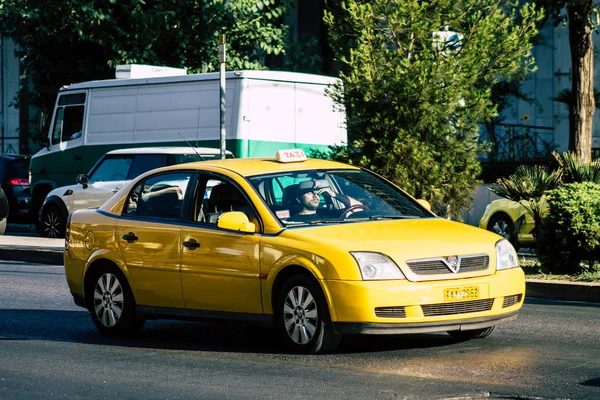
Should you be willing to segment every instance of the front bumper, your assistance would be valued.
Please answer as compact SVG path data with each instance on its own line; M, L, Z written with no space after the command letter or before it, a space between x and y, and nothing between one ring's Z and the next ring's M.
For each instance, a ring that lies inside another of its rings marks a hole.
M323 281L329 302L331 318L338 333L414 333L477 329L489 327L512 320L522 306L525 295L525 280L522 268L514 268L482 277L423 282L410 282L406 280L372 281L339 281L331 280ZM469 299L449 301L444 298L444 290L452 288L472 288L477 286L479 295L476 299Z

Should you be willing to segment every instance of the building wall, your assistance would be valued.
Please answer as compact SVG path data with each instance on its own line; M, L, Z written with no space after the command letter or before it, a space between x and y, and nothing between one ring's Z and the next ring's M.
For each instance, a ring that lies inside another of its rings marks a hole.
M0 153L20 153L21 145L19 136L20 116L20 110L12 106L20 89L20 71L19 62L14 54L15 46L12 41L4 38L0 38L0 67L1 71L0 78Z

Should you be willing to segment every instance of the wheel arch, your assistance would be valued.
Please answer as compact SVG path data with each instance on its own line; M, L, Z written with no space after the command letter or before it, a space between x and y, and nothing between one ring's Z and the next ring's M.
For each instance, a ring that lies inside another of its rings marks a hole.
M93 285L95 284L93 277L100 271L106 271L110 270L122 274L128 282L130 282L130 278L124 269L112 260L103 257L99 257L90 262L84 274L83 282L84 300L87 307L89 308L91 299L90 294L93 293ZM135 295L132 288L132 292L135 301Z
M327 304L328 310L333 321L335 319L333 306L330 293L322 278L318 277L312 270L299 263L292 263L282 268L276 273L270 286L271 290L268 304L264 304L265 312L274 314L274 306L277 296L281 290L286 281L293 276L302 275L313 281L321 290Z
M65 219L68 217L69 213L68 209L62 198L61 199L59 196L53 195L47 198L43 204L40 210L40 216L48 206L55 206L59 208L61 212L63 212Z

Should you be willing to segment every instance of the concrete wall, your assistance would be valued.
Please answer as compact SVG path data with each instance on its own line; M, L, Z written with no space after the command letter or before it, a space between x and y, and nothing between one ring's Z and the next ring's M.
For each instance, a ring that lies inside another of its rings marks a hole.
M19 121L20 117L19 110L10 105L15 99L20 87L20 72L19 61L14 54L15 46L13 42L4 38L0 38L0 143L0 153L19 153L20 146L19 133Z

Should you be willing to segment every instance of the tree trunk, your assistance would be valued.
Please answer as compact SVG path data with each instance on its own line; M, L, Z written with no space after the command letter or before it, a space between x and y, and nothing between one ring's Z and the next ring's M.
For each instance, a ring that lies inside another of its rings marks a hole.
M594 70L593 59L593 46L590 26L588 20L592 12L592 0L573 0L568 2L567 9L569 21L569 37L572 66L572 99L570 103L569 134L569 150L575 153L581 162L591 162L592 130L592 121L595 108L595 103L593 85L593 74Z

